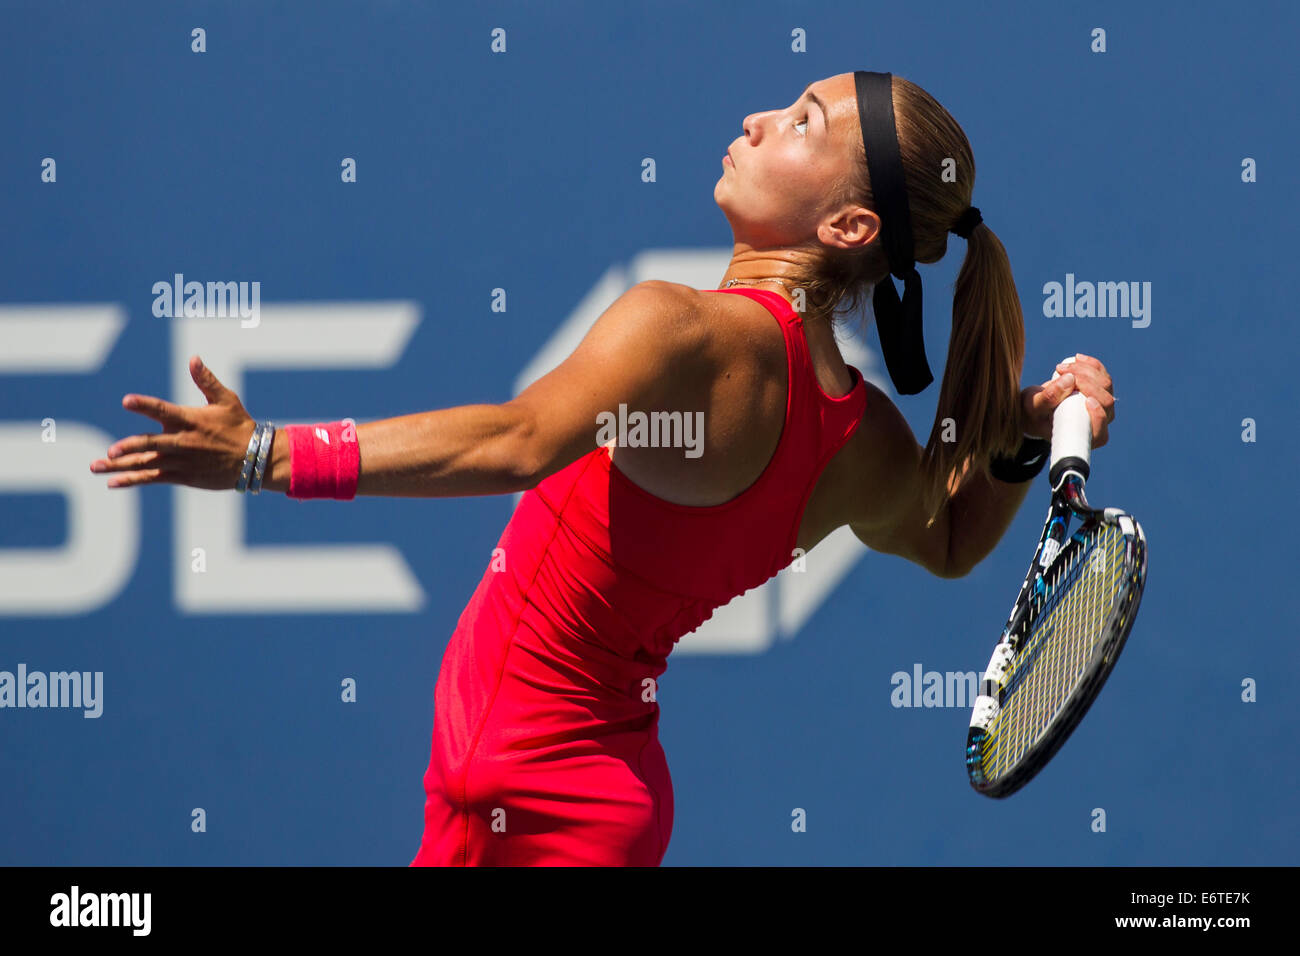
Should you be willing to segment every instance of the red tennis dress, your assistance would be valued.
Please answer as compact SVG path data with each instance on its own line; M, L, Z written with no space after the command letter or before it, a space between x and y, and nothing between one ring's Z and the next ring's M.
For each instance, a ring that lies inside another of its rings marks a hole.
M676 641L711 617L714 609L771 578L793 561L800 520L819 474L854 432L865 408L866 392L859 369L848 366L855 384L847 395L832 399L818 385L799 315L776 292L724 288L762 303L782 325L787 351L787 405L780 443L762 475L740 495L718 506L692 507L664 501L636 485L616 468L605 447L597 448L524 493L446 649L435 689L431 757L424 779L426 798L423 841L411 865L659 865L669 843L674 811L670 773L658 737L659 706L654 692Z

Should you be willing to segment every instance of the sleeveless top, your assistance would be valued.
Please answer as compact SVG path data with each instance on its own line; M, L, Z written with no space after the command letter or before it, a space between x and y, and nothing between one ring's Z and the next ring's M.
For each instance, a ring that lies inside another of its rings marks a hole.
M865 409L866 389L859 369L848 366L854 386L842 397L827 396L817 381L800 315L778 293L753 289L703 290L744 295L764 305L783 328L787 358L787 402L779 445L758 480L726 503L699 507L668 502L639 487L620 471L605 446L598 448L541 481L522 496L498 543L505 566L488 567L457 629L507 631L523 626L568 648L583 647L591 665L607 664L613 685L626 685L626 665L635 663L633 673L659 675L675 642L710 618L716 608L773 577L793 561L800 521L817 480L829 461L854 433Z

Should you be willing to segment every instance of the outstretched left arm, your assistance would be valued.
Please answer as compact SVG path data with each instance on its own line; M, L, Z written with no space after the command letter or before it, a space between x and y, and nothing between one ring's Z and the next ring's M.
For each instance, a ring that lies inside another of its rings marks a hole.
M691 294L668 283L642 282L624 294L600 317L571 357L511 401L500 404L472 404L373 421L355 426L360 462L356 494L404 497L447 497L522 492L597 446L598 415L626 403L641 410L668 406L680 393L681 383L702 372L704 327L696 320ZM190 373L209 403L203 407L182 407L155 397L129 394L123 406L160 422L164 432L122 438L110 448L106 457L90 464L94 473L110 473L109 488L164 482L214 490L234 489L256 424L237 397L196 356L190 359ZM275 435L262 489L288 492L291 468L290 444L283 433Z

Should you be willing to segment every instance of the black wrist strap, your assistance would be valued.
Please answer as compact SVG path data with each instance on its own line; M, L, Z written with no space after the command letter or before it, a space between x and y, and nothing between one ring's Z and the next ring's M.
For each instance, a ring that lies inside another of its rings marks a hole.
M991 476L1005 483L1020 483L1030 480L1040 473L1050 457L1051 441L1046 439L1025 436L1020 447L1012 458L995 457L991 460L989 470Z

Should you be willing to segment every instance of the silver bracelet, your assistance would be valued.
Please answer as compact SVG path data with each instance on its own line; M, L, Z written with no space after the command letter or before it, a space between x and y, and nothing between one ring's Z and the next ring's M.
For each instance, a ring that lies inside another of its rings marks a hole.
M244 492L255 465L260 439L260 427L256 426L250 439L239 477L234 490L240 493Z
M256 463L248 490L253 494L260 493L264 474L267 467L275 431L274 422L268 421L260 425L261 440Z

